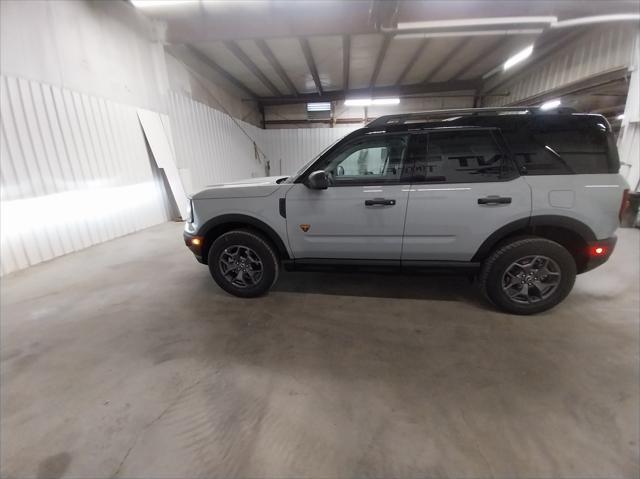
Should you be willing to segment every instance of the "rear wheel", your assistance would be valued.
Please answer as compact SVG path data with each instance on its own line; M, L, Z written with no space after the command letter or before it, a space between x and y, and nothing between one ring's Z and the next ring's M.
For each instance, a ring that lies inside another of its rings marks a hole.
M220 287L229 293L241 297L255 297L266 293L277 280L279 264L275 250L268 240L250 230L233 230L222 235L214 241L209 251L208 262L210 272L213 278Z
M480 285L488 299L501 309L514 314L532 314L548 310L562 301L570 292L575 281L576 265L572 256L561 244L542 238L523 238L497 248L485 262L480 275Z

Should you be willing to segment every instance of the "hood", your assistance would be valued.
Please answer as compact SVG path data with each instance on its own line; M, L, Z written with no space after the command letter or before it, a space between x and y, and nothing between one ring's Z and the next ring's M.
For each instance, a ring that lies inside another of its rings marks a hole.
M254 178L242 180L216 185L207 186L206 188L193 195L192 198L197 200L202 199L229 198L240 197L263 197L271 194L282 186L276 182L279 180L288 178L285 176L271 176L267 177Z

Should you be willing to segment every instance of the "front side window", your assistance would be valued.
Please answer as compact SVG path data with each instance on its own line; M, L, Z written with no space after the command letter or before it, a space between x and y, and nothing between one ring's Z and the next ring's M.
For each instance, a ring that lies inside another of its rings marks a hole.
M498 146L489 130L452 130L431 132L427 135L417 135L412 145L412 152L411 156L415 158L415 168L412 176L414 182L441 183L461 183L498 181L502 177L504 161L504 154ZM426 156L421 152L426 151Z
M389 136L365 138L359 141L350 144L341 149L325 161L318 169L324 169L328 175L332 186L341 186L362 184L393 183L399 182L403 174L407 141L405 136L395 136Z

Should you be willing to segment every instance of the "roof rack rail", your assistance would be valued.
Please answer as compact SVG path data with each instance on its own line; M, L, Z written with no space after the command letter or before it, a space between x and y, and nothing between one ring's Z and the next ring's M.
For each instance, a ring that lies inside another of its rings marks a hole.
M531 114L538 113L541 108L533 106L522 106L519 107L474 108L436 110L401 114L385 115L373 120L366 125L367 128L372 128L403 124L409 121L429 118L429 117L445 115L471 115L488 114L506 112L525 112ZM565 113L573 113L576 111L570 108L563 107L548 111L550 112Z

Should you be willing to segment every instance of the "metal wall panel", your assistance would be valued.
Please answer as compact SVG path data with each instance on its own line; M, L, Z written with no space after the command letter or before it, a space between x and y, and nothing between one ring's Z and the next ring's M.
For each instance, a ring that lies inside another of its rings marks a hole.
M637 30L632 23L619 24L613 29L611 25L593 28L591 32L581 37L575 42L549 56L545 62L532 68L525 68L506 84L499 87L499 91L508 91L511 95L503 97L488 97L486 106L503 106L582 80L591 76L629 65L634 40ZM493 81L499 81L499 74Z
M294 172L332 143L357 128L309 128L264 130L244 122L232 118L228 115L173 91L170 95L168 107L178 166L188 178L186 187L192 192L198 191L206 186L246 178L263 176L267 173L266 166L269 161L271 175L290 174Z
M266 162L263 154L256 150L254 143L261 150L262 130L254 126L232 118L228 115L193 100L181 94L173 92L169 95L168 108L176 153L177 165L184 175L190 176L185 185L189 193L200 190L208 185L252 177L264 176L266 172Z
M0 125L1 273L5 274L168 220L168 214L161 178L154 174L135 108L38 82L2 75L0 79Z
M327 147L361 126L355 126L348 128L308 128L263 130L265 151L271 163L271 174L276 175L289 175L294 173L301 167L315 157Z

